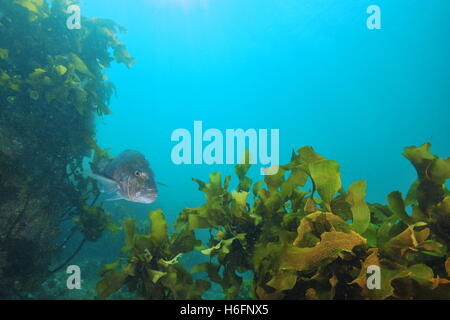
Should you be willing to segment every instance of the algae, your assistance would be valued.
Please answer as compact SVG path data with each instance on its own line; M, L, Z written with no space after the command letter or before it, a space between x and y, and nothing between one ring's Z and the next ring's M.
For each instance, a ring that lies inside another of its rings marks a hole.
M204 262L193 267L190 272L206 274L209 280L220 285L227 300L238 298L245 279L239 274L252 272L251 299L448 299L450 293L448 238L450 200L445 184L450 177L447 159L442 159L430 153L430 143L417 147L406 147L404 154L416 168L418 176L404 200L400 192L395 191L387 196L387 205L365 202L367 181L356 181L345 191L342 185L338 164L319 155L310 147L304 147L293 153L290 163L280 166L278 173L255 183L246 176L250 168L248 151L245 156L246 161L234 168L239 182L235 190L229 190L231 177L222 178L219 172L211 174L207 183L193 178L205 196L206 204L195 208L186 208L178 215L173 236L184 233L191 233L190 246L183 247L183 252L197 250L210 258L210 262ZM176 283L161 280L170 278L164 269L159 269L150 277L132 274L148 285L160 282L170 287ZM380 289L368 290L368 267L379 266L381 273ZM119 274L113 273L111 287L107 287L108 276L99 284L101 297L106 298L112 290L118 290L117 281ZM192 232L197 229L210 229L210 237L206 247L196 245ZM153 237L168 239L166 226L160 217L151 223L155 228ZM160 242L158 246L151 244L145 246L151 256L159 254L167 245ZM161 298L157 290L143 292L140 296L147 299ZM169 251L173 257L182 247L172 246ZM308 179L311 180L312 190L304 190ZM181 298L172 294L163 298ZM407 207L412 207L412 214L407 214ZM127 260L136 259L134 252ZM198 299L202 290L195 290ZM127 249L130 241L127 235ZM200 287L206 290L206 283Z
M167 224L160 209L149 213L149 218L151 225L151 230L146 234L136 234L135 219L128 219L123 222L123 226L126 236L122 253L128 253L127 259L120 259L113 263L104 266L100 274L104 278L97 285L98 298L104 299L109 297L124 286L128 287L130 291L148 299L200 299L202 295L210 286L209 282L199 279L194 280L190 274L185 270L179 261L179 257L184 253L192 250L200 242L195 237L194 232L186 229L181 232L169 235L167 231Z
M114 91L114 86L106 80L105 70L114 60L130 67L134 61L116 34L124 29L109 20L82 17L84 27L79 30L70 30L66 28L67 4L62 0L16 0L0 2L1 19L0 24L0 246L0 298L22 297L67 263L76 251L63 261L55 261L66 243L71 240L74 233L82 233L83 239L77 248L78 252L85 241L96 241L104 231L112 226L107 214L95 200L98 195L98 189L95 183L76 173L82 170L83 157L89 157L96 147L94 121L96 116L109 114L109 100ZM62 221L74 220L75 225L68 235L60 235Z

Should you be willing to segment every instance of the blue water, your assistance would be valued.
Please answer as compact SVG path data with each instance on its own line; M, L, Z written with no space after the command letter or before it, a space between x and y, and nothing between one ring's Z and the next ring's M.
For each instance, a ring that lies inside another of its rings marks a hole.
M227 174L232 172L232 166L174 165L170 157L174 143L170 139L172 131L178 128L192 129L194 120L201 120L205 129L261 128L280 129L280 163L288 162L293 149L306 145L312 145L317 152L340 163L343 181L346 186L359 179L368 180L367 197L369 201L385 202L386 195L393 190L406 191L415 177L415 171L401 155L403 147L432 141L434 153L445 157L449 152L450 89L449 0L395 0L282 0L136 0L130 1L85 0L81 8L84 15L110 18L129 29L121 38L138 63L130 69L117 64L107 73L118 89L118 97L112 100L111 108L114 114L98 121L98 140L101 147L111 147L114 154L129 148L142 151L149 159L158 179L170 187L161 188L160 199L151 208L162 207L171 220L183 207L199 205L204 198L190 178L207 179L207 174L219 170ZM381 8L382 30L370 30L366 27L367 7L375 3ZM256 169L252 173L256 179L259 173Z
M162 208L168 221L173 223L182 208L203 205L204 197L191 177L207 180L210 173L220 170L224 175L233 174L233 165L174 165L171 159L171 150L177 144L169 139L176 128L185 128L193 132L193 121L202 120L204 129L280 129L280 162L289 162L292 150L308 144L324 156L339 162L344 187L360 179L368 180L367 201L385 203L387 194L397 189L405 194L416 177L415 170L401 154L405 146L416 145L429 141L433 144L432 152L444 157L449 155L450 83L450 20L450 2L446 0L239 0L135 0L131 1L85 0L81 6L83 15L110 18L129 29L121 38L137 62L131 69L115 64L107 72L110 80L117 85L118 96L112 99L111 108L114 114L98 120L97 129L98 144L116 154L126 149L135 149L145 154L157 176L168 187L161 187L158 202L148 205L122 201L106 204L117 222L127 215L145 221L149 209ZM109 263L115 261L123 243L121 238L107 234L99 242L87 244L77 259ZM381 7L382 30L370 30L366 27L367 7L373 3ZM258 166L249 173L255 179L261 179Z

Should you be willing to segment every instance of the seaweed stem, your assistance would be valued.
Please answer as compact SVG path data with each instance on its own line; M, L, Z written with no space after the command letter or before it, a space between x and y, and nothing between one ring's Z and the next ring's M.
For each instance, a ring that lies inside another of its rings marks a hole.
M74 228L71 232L61 244L57 246L58 249L64 246L72 237L75 233L76 231Z
M51 275L52 274L60 270L66 266L79 252L83 246L86 241L86 238L83 238L76 250L59 266L56 269L49 271Z
M28 208L29 198L27 198L27 199L23 207L23 208L19 214L14 221L6 234L5 239L8 239L10 236L13 230L17 224L23 217L27 208Z

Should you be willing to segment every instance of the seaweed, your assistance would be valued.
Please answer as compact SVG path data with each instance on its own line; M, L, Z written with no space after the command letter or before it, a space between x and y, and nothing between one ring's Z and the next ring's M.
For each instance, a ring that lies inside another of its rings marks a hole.
M104 299L109 297L125 285L139 296L148 299L200 299L202 295L210 286L209 282L201 279L194 280L190 274L185 270L179 260L182 254L190 251L200 242L195 237L194 232L186 229L179 233L168 235L167 224L160 209L149 213L149 218L151 225L151 230L146 234L136 233L135 219L128 219L123 222L123 227L125 231L125 243L121 253L128 253L127 259L119 259L115 262L104 266L100 274L103 278L97 285L98 298Z
M239 299L242 285L248 280L239 275L250 270L252 274L251 298L259 299L449 299L450 290L448 240L449 194L444 182L450 177L449 159L442 159L430 153L430 143L417 147L405 148L404 156L411 161L418 173L418 180L414 182L405 200L397 190L387 196L387 205L366 203L365 199L366 181L356 181L345 190L342 186L339 164L318 154L310 147L304 147L293 153L290 163L279 167L278 173L255 183L246 176L250 168L248 151L243 163L234 168L239 181L235 190L229 191L231 176L222 179L220 172L211 174L208 182L193 179L205 195L206 204L195 208L186 208L178 216L175 226L175 235L199 229L210 229L210 237L206 249L194 244L195 238L190 238L191 246L183 247L183 252L198 249L211 260L192 267L191 273L206 273L210 281L220 285L227 299ZM109 285L106 277L100 284L101 292L110 292L107 288L119 289L118 278L124 282L126 269L109 275L115 280ZM380 288L368 289L369 272L374 266L379 268L381 276ZM159 298L158 290L153 289L140 296L146 298ZM140 275L140 283L154 286L154 281ZM145 246L151 254L160 252L150 243ZM178 251L175 245L170 251L172 258ZM127 231L127 244L133 243ZM312 189L305 190L309 179ZM135 251L128 259L137 259ZM158 273L159 280L167 275ZM407 212L408 207L412 208L412 215ZM174 295L165 298L181 298Z
M67 2L62 0L15 0L0 1L0 127L0 298L22 297L67 263L81 248L85 241L95 241L111 226L109 218L100 205L96 203L98 188L94 182L77 173L82 171L83 158L91 156L92 150L100 150L95 142L95 117L110 114L109 101L115 86L107 80L105 70L114 60L131 68L134 61L116 34L125 30L110 20L82 17L83 27L79 30L69 30L66 26L67 12ZM75 251L57 267L51 267L67 242L73 240L73 233L83 233L83 238ZM56 242L61 233L60 226L65 220L74 220L74 227L61 243Z
M339 164L316 153L312 147L306 146L292 153L291 162L279 167L276 174L255 182L247 176L250 167L250 155L247 151L243 162L234 168L239 185L230 191L231 175L223 178L220 172L210 174L208 182L193 179L207 200L203 205L180 211L172 234L160 209L149 213L149 230L130 219L124 220L125 244L117 261L103 267L101 280L96 287L99 299L107 299L124 287L144 299L201 299L213 282L219 284L226 299L251 297L255 299L450 299L450 194L445 184L450 176L450 158L442 159L430 152L431 143L405 148L403 155L410 161L418 175L405 197L399 190L388 194L385 204L366 202L366 181L356 181L345 189L341 180ZM108 106L115 89L104 71L114 60L131 68L134 60L116 34L126 30L110 20L82 17L83 28L69 31L65 26L67 15L64 0L15 0L0 2L0 128L0 298L22 297L68 263L81 249L86 241L97 241L107 229L118 230L98 201L99 190L95 182L77 173L82 170L83 159L94 152L94 162L101 161L109 154L96 145L94 118L112 113ZM76 233L82 233L81 241L74 251L54 268L55 258ZM194 251L210 259L187 270L180 257ZM380 289L368 289L369 271L375 265L381 272ZM61 223L71 219L75 224L61 242L57 244ZM197 229L209 229L211 238L204 244L194 236ZM197 279L205 273L209 280Z

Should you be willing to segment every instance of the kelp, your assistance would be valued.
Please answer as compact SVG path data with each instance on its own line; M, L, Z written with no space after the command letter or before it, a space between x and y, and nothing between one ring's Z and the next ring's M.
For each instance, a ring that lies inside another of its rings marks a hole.
M149 217L151 228L147 234L136 233L135 219L128 219L123 222L123 227L125 231L125 244L121 251L124 254L128 254L127 259L120 259L104 267L100 274L104 278L97 285L98 298L103 299L107 298L126 285L130 291L137 293L141 298L162 300L171 299L200 299L203 293L210 288L210 283L201 279L194 280L190 274L185 270L179 260L182 254L190 251L200 243L195 238L194 232L186 229L179 233L168 235L167 224L161 210L149 212Z
M194 179L207 202L197 208L186 208L178 216L173 237L177 234L191 233L190 246L184 246L182 251L199 250L211 260L194 266L190 272L206 274L210 281L220 284L227 299L237 299L243 282L242 273L250 271L253 276L251 298L259 299L450 299L450 266L448 234L450 209L450 198L445 183L450 176L449 159L442 159L430 153L430 143L417 147L407 147L404 153L417 170L418 178L413 184L405 199L397 190L387 196L387 205L365 202L367 181L356 181L345 190L342 186L339 164L318 154L310 147L304 147L293 153L289 164L280 166L277 174L254 183L246 176L250 168L248 151L243 162L234 168L239 182L235 190L229 190L231 176L222 179L221 172L209 174L209 183ZM125 283L128 265L118 273L116 269L99 284L101 296L105 297L118 288L117 282ZM140 282L152 287L166 276L167 269L153 269L152 279L139 276ZM206 248L195 243L192 232L198 229L210 229L210 237ZM154 218L154 237L161 239L158 246L168 242L167 230ZM367 284L373 266L380 269L380 288L370 289ZM145 292L142 297L164 297L157 294L159 289ZM152 244L148 243L140 249L148 248L151 254L161 252ZM175 256L181 247L172 246L165 258ZM128 250L134 246L128 231L126 240ZM134 252L127 259L136 259ZM306 190L308 179L312 188ZM112 279L107 289L108 277Z
M74 252L61 264L54 259L75 233L82 233L82 240L77 248L81 248L85 241L95 241L100 238L104 230L114 228L108 215L96 201L99 192L95 182L81 175L83 158L91 155L93 150L100 152L95 142L95 117L110 114L109 101L115 89L113 84L107 80L105 70L113 60L131 67L134 61L116 34L125 30L110 20L82 17L82 28L78 30L69 30L66 25L68 3L63 0L11 0L0 2L0 121L0 257L0 298L13 298L29 292L53 272L60 270L79 249ZM67 235L60 235L59 227L64 220L74 220L74 226Z

